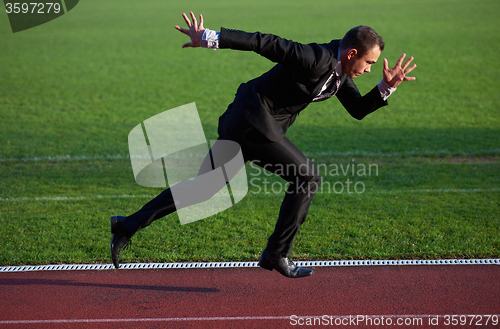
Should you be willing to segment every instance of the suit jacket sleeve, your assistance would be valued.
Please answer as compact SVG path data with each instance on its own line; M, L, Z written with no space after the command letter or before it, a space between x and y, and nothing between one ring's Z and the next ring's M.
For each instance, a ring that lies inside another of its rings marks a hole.
M384 101L376 85L370 92L363 96L362 96L351 78L347 77L336 95L339 100L351 116L359 120L363 119L367 115L373 112L379 108L388 105L387 101Z
M236 50L251 51L255 52L272 61L281 64L285 67L290 67L296 69L313 70L312 74L314 74L314 69L318 67L318 63L329 61L328 56L332 55L317 44L303 44L288 40L272 34L266 34L258 32L252 33L221 28L219 48L228 48Z

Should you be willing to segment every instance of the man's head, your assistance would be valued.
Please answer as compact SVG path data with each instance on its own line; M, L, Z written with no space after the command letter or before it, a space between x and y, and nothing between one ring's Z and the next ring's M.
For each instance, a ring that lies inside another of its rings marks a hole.
M349 77L354 78L366 72L370 72L371 67L378 59L385 46L383 39L371 28L367 26L359 26L349 30L340 42L340 58L343 72L347 74Z

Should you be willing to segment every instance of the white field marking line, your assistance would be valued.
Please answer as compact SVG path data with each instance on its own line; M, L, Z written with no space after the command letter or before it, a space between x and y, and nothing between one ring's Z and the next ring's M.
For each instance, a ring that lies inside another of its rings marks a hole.
M139 198L152 198L156 196L152 194L143 194L139 195L107 195L85 196L64 196L42 197L20 197L4 198L0 197L0 202L12 202L35 201L81 201L105 199L116 199ZM391 194L414 193L470 193L493 192L499 192L500 188L480 189L453 189L450 188L446 189L422 189L400 190L367 190L362 193L377 194ZM271 191L267 192L257 192L249 191L248 194L255 195L270 195L283 196L284 190L277 193ZM350 193L345 192L339 193L332 192L327 194L344 194L348 195L350 194L357 195L361 194L354 192ZM326 194L324 193L320 192L317 194Z
M428 193L439 192L448 193L446 192L455 193L465 193L486 192L496 192L500 191L500 188L480 189L456 189L448 188L444 189L440 188L442 189L425 189L405 190L401 190L404 192L423 192ZM384 191L384 193L400 193L401 191Z
M112 199L143 198L151 198L157 195L142 194L140 195L107 195L85 196L78 196L74 197L68 196L41 197L26 197L0 198L0 202L8 202L31 201L80 201L91 200L108 199Z
M362 193L377 194L390 194L411 193L465 193L488 192L496 192L500 191L500 188L478 189L464 189L442 188L437 189L419 189L397 190L367 190ZM349 194L347 193L340 193L343 194ZM352 194L358 194L356 193L349 193Z
M319 156L335 156L339 157L362 156L367 157L372 156L389 157L412 156L465 156L496 155L500 155L500 149L492 149L490 150L483 150L470 152L466 152L443 150L426 150L398 152L382 152L360 151L336 152L332 151L318 152L305 152L306 156L310 157ZM130 155L116 154L103 154L99 155L53 155L45 156L23 157L0 158L0 162L20 162L18 161L31 162L60 161L74 161L97 160L117 160L130 159Z
M0 324L43 324L66 323L98 323L137 322L165 322L198 321L252 321L275 320L310 319L321 319L326 318L334 322L337 320L348 320L354 323L363 322L366 324L367 319L403 319L435 319L433 318L443 319L449 317L451 322L451 315L413 314L402 314L400 315L392 314L390 315L336 315L306 316L302 315L278 316L253 316L231 317L205 317L151 318L133 318L111 319L58 319L36 320L1 320ZM460 319L461 316L473 320L479 317L482 324L483 322L483 317L489 320L493 317L500 317L500 314L486 314L482 315L478 314L463 314L461 315L454 315L454 319ZM425 325L422 321L420 325Z
M339 193L334 191L324 192L320 188L317 193L318 194L355 195L359 195L367 193L370 194L392 194L415 193L469 193L492 192L499 192L500 188L478 189L454 189L450 188L430 189L419 189L397 190L378 190L374 189L372 190L366 189L363 193L358 193L353 191L349 192L345 192L343 191ZM248 194L259 195L269 195L282 196L286 192L284 188L282 191L276 192L270 188L271 191L258 191L260 192L249 191Z
M108 154L103 155L72 155L74 156L66 155L57 155L33 157L22 157L4 158L0 158L0 162L21 162L19 161L28 162L38 162L61 161L74 161L97 160L113 160L130 159L129 155L125 155L115 154L116 155Z

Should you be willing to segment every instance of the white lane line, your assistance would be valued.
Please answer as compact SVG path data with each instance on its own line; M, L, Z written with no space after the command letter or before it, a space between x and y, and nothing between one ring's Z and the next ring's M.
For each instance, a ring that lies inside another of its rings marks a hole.
M119 319L68 319L40 320L12 320L0 321L0 324L39 324L62 323L98 323L121 322L164 322L187 321L221 321L254 320L275 320L288 319L291 317L283 316L257 316L253 317L200 317L178 318L141 318Z
M25 157L0 158L0 162L39 162L62 161L74 161L97 160L113 160L130 159L129 155L125 155L115 154L116 155L108 154L104 154L100 155L57 155Z
M443 188L438 189L419 189L397 190L383 190L379 191L375 190L370 191L369 189L366 193L374 193L387 194L415 192L416 193L465 193L488 192L496 192L500 191L500 188L493 188L485 189L481 188L469 189L463 189Z
M152 198L156 196L152 194L142 194L138 195L107 195L85 196L63 196L41 197L5 197L7 198L0 197L0 202L11 202L34 201L83 201L87 200L110 199L147 198ZM420 189L398 190L367 190L363 193L376 194L391 194L414 193L472 193L495 192L499 192L500 188L480 189L456 189L448 188L442 189ZM282 190L278 193L271 191L249 191L248 194L255 195L273 195L282 196L284 192ZM343 192L342 193L331 192L322 194L343 194L350 195L350 194L357 195L362 193L351 193Z
M134 322L180 322L185 321L189 322L202 321L254 321L277 320L288 320L293 325L307 325L308 320L312 323L324 325L381 325L381 323L388 325L433 325L432 320L436 323L442 324L444 320L450 321L449 325L455 320L464 325L468 325L469 323L483 325L498 325L500 314L468 314L454 315L432 314L390 314L388 315L316 315L306 316L302 315L276 316L251 316L229 317L204 317L150 318L133 318L111 319L58 319L36 320L1 320L0 324L44 324L77 323L116 323L123 322L127 323Z
M8 202L31 201L74 201L91 200L106 199L141 198L151 198L157 195L143 194L141 195L107 195L85 196L77 196L73 197L69 196L64 196L42 197L24 197L0 198L0 202Z

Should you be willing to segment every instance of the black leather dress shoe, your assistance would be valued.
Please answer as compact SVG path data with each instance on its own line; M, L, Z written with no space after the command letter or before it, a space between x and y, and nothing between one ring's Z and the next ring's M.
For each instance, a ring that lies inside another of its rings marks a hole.
M287 257L272 257L265 249L260 258L259 266L263 268L271 271L275 269L281 274L289 278L297 278L309 276L313 274L313 270L300 267L296 265Z
M111 233L113 234L111 240L111 255L114 266L118 269L119 267L119 255L122 249L130 243L130 238L126 230L120 222L120 221L127 217L123 216L111 216Z

